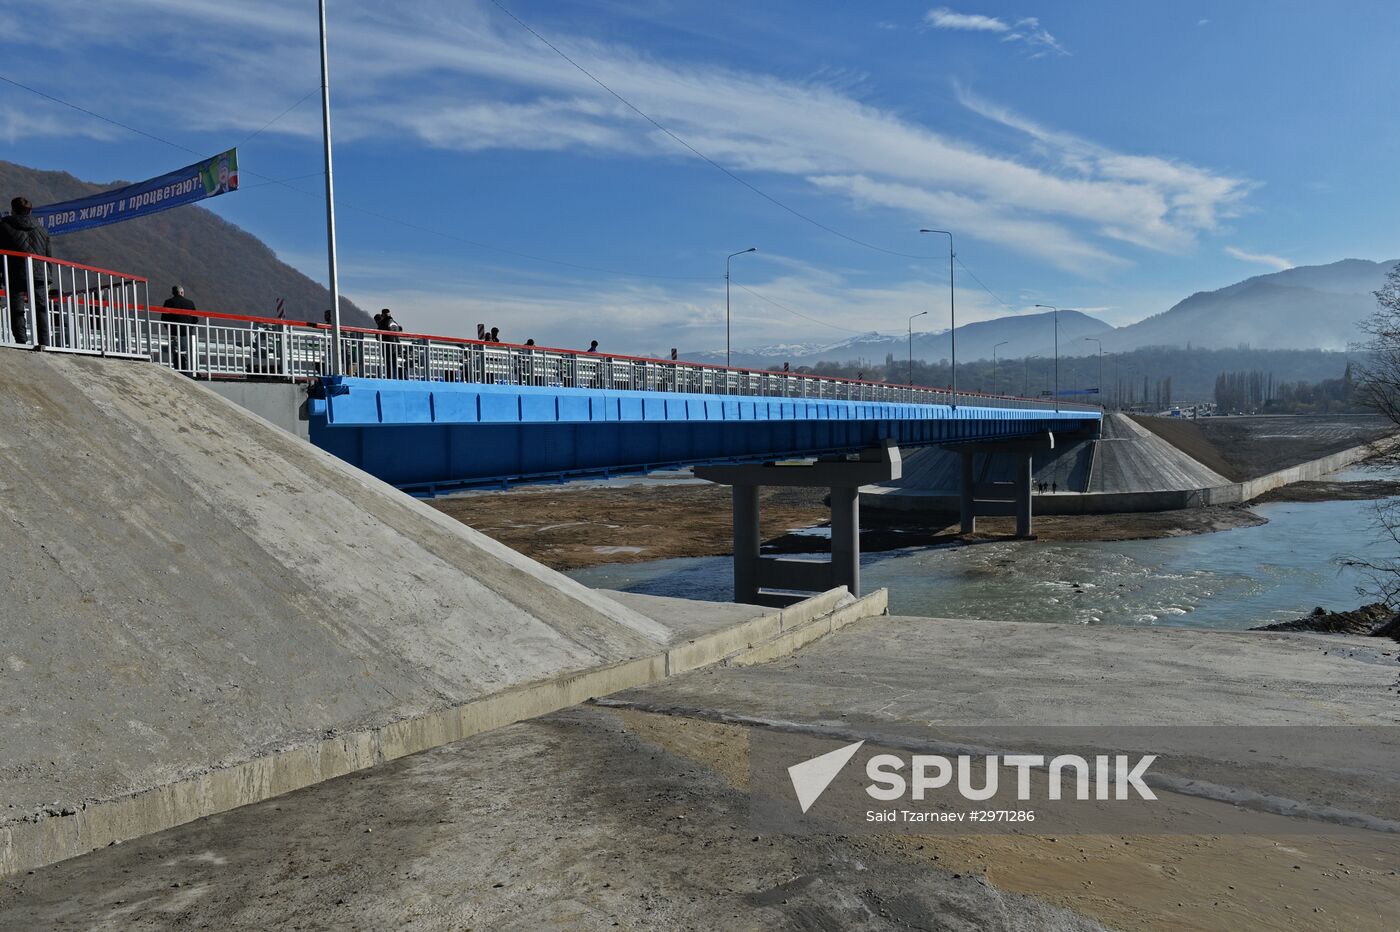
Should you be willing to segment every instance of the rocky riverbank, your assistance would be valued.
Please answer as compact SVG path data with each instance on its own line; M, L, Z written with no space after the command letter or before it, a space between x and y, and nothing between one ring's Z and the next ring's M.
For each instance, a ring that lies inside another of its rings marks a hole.
M1312 613L1302 618L1255 627L1250 630L1269 631L1304 632L1384 637L1400 640L1400 615L1383 603L1372 603L1351 611L1332 612L1320 607L1315 608Z

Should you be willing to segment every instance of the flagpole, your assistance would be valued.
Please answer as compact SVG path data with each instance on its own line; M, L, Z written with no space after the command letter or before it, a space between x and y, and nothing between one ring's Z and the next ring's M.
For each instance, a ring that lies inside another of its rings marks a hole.
M330 375L343 375L342 340L336 253L329 85L326 27L326 0L319 0L321 75L327 226L328 265L332 318Z

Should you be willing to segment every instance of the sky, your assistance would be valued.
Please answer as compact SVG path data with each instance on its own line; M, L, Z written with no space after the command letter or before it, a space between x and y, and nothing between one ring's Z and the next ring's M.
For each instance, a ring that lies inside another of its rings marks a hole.
M500 327L502 339L637 353L725 348L725 255L756 246L731 261L730 323L735 350L779 343L830 344L870 331L925 330L948 327L948 237L916 232L924 227L953 231L958 324L1033 311L1037 303L1077 308L1119 326L1164 310L1187 295L1290 266L1400 256L1400 120L1400 24L1384 2L924 3L429 0L403 3L329 0L329 31L340 289L367 310L388 306L410 331L471 335L479 322ZM0 81L0 158L98 181L152 177L237 144L243 189L204 203L315 279L326 281L317 18L314 0L57 0L0 10L0 30L29 44L0 63L0 74L130 127L121 128Z

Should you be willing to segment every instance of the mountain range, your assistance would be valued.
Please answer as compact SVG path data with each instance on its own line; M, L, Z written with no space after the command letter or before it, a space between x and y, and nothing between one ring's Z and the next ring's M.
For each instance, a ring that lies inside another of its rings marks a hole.
M276 300L284 298L287 318L319 321L330 304L329 290L278 258L260 239L199 206L184 206L126 222L54 237L51 250L56 258L140 275L149 279L151 303L160 304L175 283L183 285L187 294L201 310L275 317ZM21 194L38 206L86 196L126 184L123 180L100 184L82 181L65 172L38 170L0 160L0 197L6 210L11 198ZM351 325L372 326L371 316L342 296L342 319Z
M957 328L957 355L960 360L991 359L995 353L999 358L1018 358L1030 355L1052 355L1055 329L1052 311L1034 314L1010 316L964 325ZM767 368L775 363L788 362L795 367L823 362L844 362L861 359L881 363L892 353L897 360L907 358L910 351L909 336L868 332L834 344L783 344L732 353L733 366ZM1112 326L1089 315L1076 311L1061 311L1059 315L1060 354L1068 356L1067 347L1075 342L1113 332ZM951 330L937 332L913 332L912 350L915 359L933 362L952 357ZM694 352L680 355L685 360L723 365L723 352Z
M1380 261L1345 259L1325 265L1303 266L1254 277L1214 291L1195 293L1167 310L1119 328L1086 314L1066 309L1059 312L1059 353L1062 357L1096 354L1100 340L1104 352L1125 352L1152 347L1163 347L1344 350L1365 338L1359 325L1377 309L1374 293L1400 260ZM1053 311L1004 317L957 327L957 357L963 361L993 358L993 348L1002 359L1054 354ZM883 362L887 354L903 360L909 352L908 335L869 333L829 345L794 344L748 349L733 354L733 365L767 367L784 360L795 367L823 362L848 362L861 359ZM912 350L915 359L934 363L951 357L951 339L947 330L939 333L914 333ZM724 353L691 352L680 358L723 364Z

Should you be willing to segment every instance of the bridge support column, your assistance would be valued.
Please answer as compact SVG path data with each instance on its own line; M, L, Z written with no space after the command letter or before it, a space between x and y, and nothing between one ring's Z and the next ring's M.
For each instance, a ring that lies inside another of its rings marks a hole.
M845 585L855 595L860 595L860 574L859 505L858 486L843 486L830 488L831 534L831 581L833 586Z
M733 514L734 594L735 601L745 603L756 603L758 596L758 565L761 541L759 505L759 486L754 484L736 484L732 486Z
M960 532L965 535L974 533L976 528L976 513L974 491L974 452L970 450L961 450L960 455L961 476L960 481Z
M885 445L849 457L822 458L812 463L696 467L695 474L700 478L733 487L734 571L734 599L745 603L786 605L806 597L771 591L818 592L844 585L854 594L860 594L859 487L902 477L902 463L898 447L890 440ZM759 490L764 485L829 488L831 512L831 560L824 562L767 557L760 555Z
M1017 457L1016 500L1016 537L1026 539L1033 537L1032 498L1033 456L1027 455Z
M1034 453L1039 449L1054 449L1054 434L1048 433L1019 439L990 442L964 442L945 445L960 455L960 530L963 535L975 533L977 516L1015 516L1015 537L1026 539L1033 537L1033 506L1032 489ZM977 482L974 456L978 454L1009 454L1014 464L1014 477L1010 480Z

